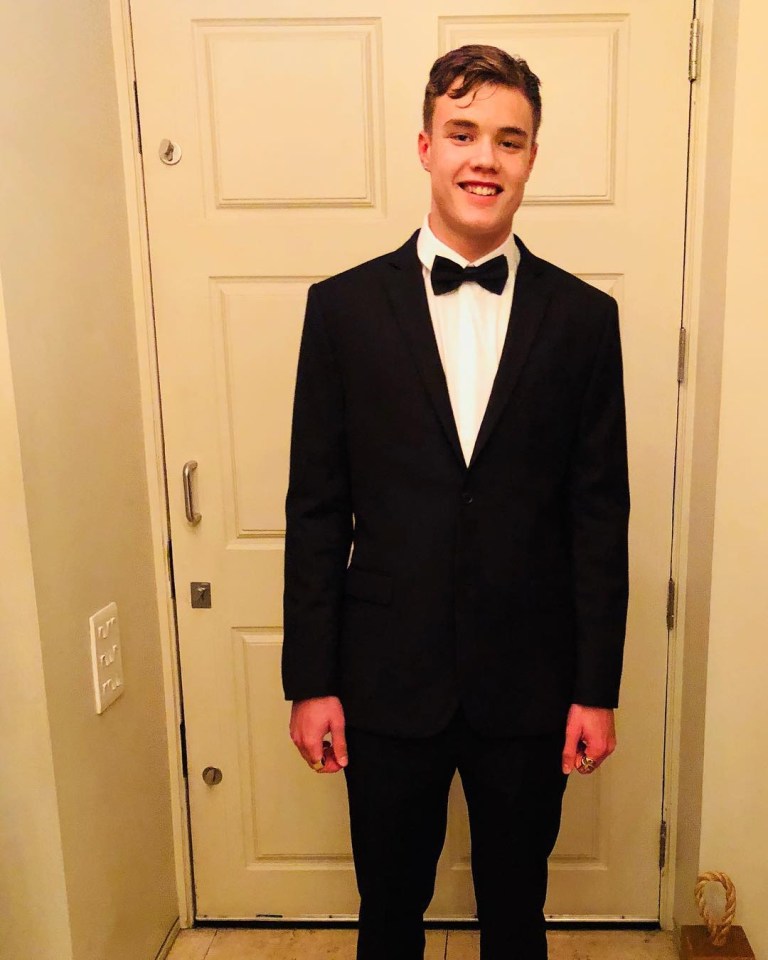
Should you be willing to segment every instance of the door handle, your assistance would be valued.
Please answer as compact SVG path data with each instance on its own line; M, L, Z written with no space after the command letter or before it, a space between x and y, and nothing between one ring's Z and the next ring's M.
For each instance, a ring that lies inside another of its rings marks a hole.
M183 468L183 484L186 518L191 525L197 525L201 519L201 514L194 510L191 475L198 467L197 461L191 460L186 462Z

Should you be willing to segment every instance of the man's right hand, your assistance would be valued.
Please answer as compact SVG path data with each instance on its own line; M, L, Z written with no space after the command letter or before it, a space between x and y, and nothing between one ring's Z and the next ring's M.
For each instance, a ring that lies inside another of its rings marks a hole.
M316 770L318 761L324 764L316 771L322 773L336 773L348 764L345 734L345 720L342 705L337 697L330 696L293 701L290 723L290 731L291 739L309 766ZM330 732L332 743L324 742L323 738Z

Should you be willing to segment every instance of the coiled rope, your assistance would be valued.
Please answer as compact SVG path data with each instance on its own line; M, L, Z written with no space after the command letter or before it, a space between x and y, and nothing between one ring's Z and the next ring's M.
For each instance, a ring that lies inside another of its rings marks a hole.
M708 929L712 945L716 947L724 946L734 920L736 908L736 894L734 885L727 874L719 872L708 872L700 875L697 879L695 887L695 899L698 910ZM714 920L708 910L704 896L704 891L707 885L712 882L720 883L725 888L726 900L725 913L719 921Z

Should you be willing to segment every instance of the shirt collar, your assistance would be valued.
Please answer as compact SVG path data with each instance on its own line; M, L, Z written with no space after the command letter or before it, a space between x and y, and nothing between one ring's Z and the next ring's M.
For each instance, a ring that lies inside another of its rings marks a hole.
M417 239L417 253L422 264L427 270L431 271L435 257L439 255L447 258L457 263L461 268L468 266L470 262L437 238L434 234L429 224L429 218L428 213L425 217ZM508 262L510 277L515 274L520 258L519 250L514 240L514 236L511 232L509 237L496 249L474 261L473 265L478 266L499 255L505 255Z

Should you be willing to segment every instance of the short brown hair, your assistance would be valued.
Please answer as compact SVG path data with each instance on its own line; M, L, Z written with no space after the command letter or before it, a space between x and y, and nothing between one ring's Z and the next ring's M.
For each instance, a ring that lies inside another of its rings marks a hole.
M425 91L423 107L424 130L430 133L436 98L447 93L453 99L460 99L486 83L500 85L521 90L531 106L533 117L533 139L535 143L541 119L540 79L532 72L524 59L512 56L499 48L490 45L470 44L450 51L434 62ZM454 90L450 89L460 77L463 83Z

